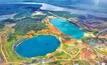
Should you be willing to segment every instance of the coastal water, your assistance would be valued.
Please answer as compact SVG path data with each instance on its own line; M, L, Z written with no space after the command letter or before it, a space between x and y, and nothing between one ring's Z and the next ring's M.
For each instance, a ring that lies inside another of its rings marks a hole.
M50 35L40 35L36 37L35 37L25 40L18 45L16 46L15 50L17 54L23 57L32 58L30 57L42 56L55 51L60 45L60 41L54 36Z
M51 20L51 23L63 33L77 39L81 39L84 35L84 31L82 31L79 27L72 23L69 23L69 21L58 18L55 18Z
M6 15L10 14L23 13L23 14L27 12L31 12L32 14L32 12L37 10L43 5L35 4L0 4L0 15Z

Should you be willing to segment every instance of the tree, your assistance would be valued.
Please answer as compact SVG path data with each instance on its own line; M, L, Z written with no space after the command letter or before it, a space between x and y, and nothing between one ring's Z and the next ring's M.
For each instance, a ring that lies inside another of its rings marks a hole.
M16 34L20 34L23 35L32 30L37 31L39 31L43 29L46 29L47 27L45 23L38 21L40 22L35 22L37 21L33 18L32 18L26 17L28 18L23 19L18 22L17 23L15 27L15 30Z

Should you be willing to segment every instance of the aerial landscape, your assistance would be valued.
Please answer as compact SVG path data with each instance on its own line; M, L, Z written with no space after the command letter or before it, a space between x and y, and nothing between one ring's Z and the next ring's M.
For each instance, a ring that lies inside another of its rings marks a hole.
M0 65L107 65L107 6L107 1L105 0L0 0Z

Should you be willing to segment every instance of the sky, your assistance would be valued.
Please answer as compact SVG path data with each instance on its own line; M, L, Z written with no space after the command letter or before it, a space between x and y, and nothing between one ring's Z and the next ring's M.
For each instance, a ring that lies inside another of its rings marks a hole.
M37 1L37 2L88 2L88 1L91 1L91 0L0 0L0 3L14 3L14 2L22 2L22 1L33 1L33 2L36 2ZM93 0L92 0L93 1Z
M100 5L107 6L107 0L0 0L0 4L5 4L10 3L11 5L11 3L24 2L37 2L46 3L54 5L58 5L56 4L61 5L65 5L63 4L67 5L78 4L90 4L88 5L92 4L90 5L96 5L96 6Z
M30 1L37 2L35 1L44 2L48 1L52 2L50 1L54 2L52 1L56 2L61 1L59 2L63 1L61 2L65 1L66 3L66 1L75 2L91 2L89 1L98 2L103 2L103 3L107 0L0 0L0 3L5 3L18 2L26 1Z
M21 2L24 0L0 0L0 4L9 3Z

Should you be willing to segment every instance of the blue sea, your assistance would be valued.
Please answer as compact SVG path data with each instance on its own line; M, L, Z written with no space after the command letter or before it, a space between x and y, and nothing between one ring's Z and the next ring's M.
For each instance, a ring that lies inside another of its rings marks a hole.
M94 1L94 4L93 1L88 1L84 0L86 1L82 1L76 0L78 1L69 0L71 1L65 0L52 0L54 1L48 0L37 0L34 2L35 1L31 2L29 1L30 2L26 2L30 4L23 3L25 2L21 3L11 3L11 2L8 4L0 4L0 16L2 15L17 14L19 15L20 13L20 17L22 15L28 15L28 16L32 14L32 12L37 11L45 11L41 9L41 7L45 9L47 11L64 11L69 12L70 15L74 14L86 16L89 15L93 16L93 17L105 19L107 18L107 10L106 5L103 1L103 4L102 2L96 5ZM37 3L41 3L42 4L37 4ZM42 5L47 4L44 6Z
M35 11L39 10L39 8L43 5L35 4L0 4L0 15L6 15L18 13L23 13L30 12L31 13Z

